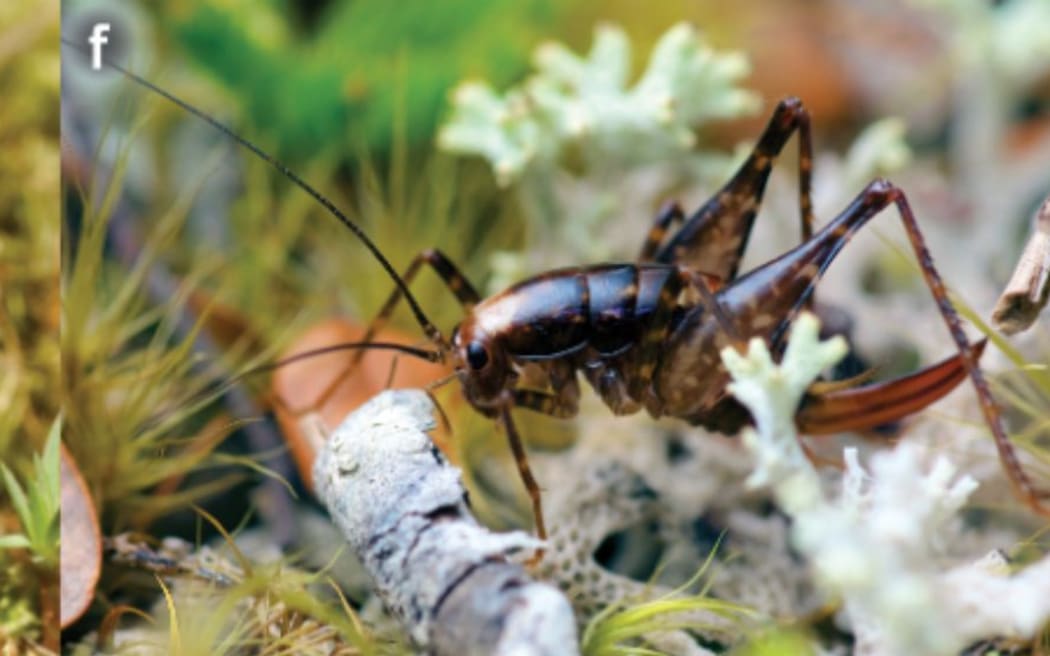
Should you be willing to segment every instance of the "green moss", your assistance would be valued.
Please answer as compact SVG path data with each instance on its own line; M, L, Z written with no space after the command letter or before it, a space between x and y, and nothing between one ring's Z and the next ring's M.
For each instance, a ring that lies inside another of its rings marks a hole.
M58 329L58 247L59 241L58 204L58 83L57 14L40 14L31 2L13 2L0 9L0 34L16 47L0 53L0 94L7 100L0 105L0 146L5 154L0 160L0 282L4 294L0 298L0 391L0 456L17 470L29 467L30 454L40 450L59 407L52 391L58 377L57 333Z
M152 562L165 564L147 585L157 590L159 598L149 612L150 622L122 621L120 635L110 635L106 629L98 637L103 653L220 655L234 653L263 653L276 655L401 656L410 652L399 639L368 629L325 573L307 573L284 561L262 565L250 563L226 535L227 545L220 548L196 547L170 542L156 550L144 544L125 543L141 559L148 553ZM98 653L93 647L94 636L71 648L74 654Z
M222 482L181 495L155 496L151 489L159 483L208 463L209 453L233 426L202 430L198 420L189 420L218 395L207 391L213 381L195 368L194 347L201 321L182 337L177 336L177 321L193 282L181 286L169 307L160 308L150 305L145 292L152 266L162 252L172 244L194 190L189 190L154 226L130 272L106 257L107 230L118 202L126 159L122 159L101 193L87 192L80 215L79 238L70 247L63 270L64 296L61 347L63 363L62 400L67 423L65 440L100 510L109 514L108 528L127 526L169 512L222 487ZM94 189L93 179L86 188Z

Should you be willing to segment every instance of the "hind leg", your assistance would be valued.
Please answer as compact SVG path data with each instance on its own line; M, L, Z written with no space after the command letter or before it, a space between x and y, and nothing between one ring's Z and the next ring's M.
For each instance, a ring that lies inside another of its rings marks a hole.
M786 98L779 103L754 149L735 174L717 194L685 220L678 205L665 205L656 219L641 252L641 259L668 264L676 264L707 273L728 282L736 278L741 258L748 241L773 163L790 137L797 131L799 135L799 202L801 239L805 241L812 235L814 222L811 194L812 145L809 114L798 98ZM684 221L683 225L663 244L664 238L671 224Z

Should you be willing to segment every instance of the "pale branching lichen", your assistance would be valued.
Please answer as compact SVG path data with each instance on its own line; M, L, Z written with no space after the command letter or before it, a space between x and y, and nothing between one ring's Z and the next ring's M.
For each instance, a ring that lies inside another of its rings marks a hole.
M650 215L670 185L708 186L724 180L733 161L725 154L701 150L696 131L712 121L735 118L754 112L760 105L756 94L739 86L749 71L748 61L741 52L715 50L688 23L678 23L661 36L641 74L633 77L631 45L625 31L610 25L598 27L590 53L578 56L561 44L547 43L534 52L535 75L502 94L480 81L462 83L452 95L452 115L438 133L438 147L445 151L485 158L501 186L513 188L528 220L530 255L518 251L493 253L489 268L494 274L488 289L495 292L532 271L563 266L571 262L619 259L614 239L593 239L596 233L616 233L615 221Z
M1045 73L1050 62L1050 39L1046 38L1046 25L1050 23L1050 4L1042 0L1016 0L1006 3L990 3L979 0L910 0L914 5L934 9L940 15L945 32L952 35L952 53L963 67L979 66L995 72L1000 82L1019 87L1030 83Z
M468 82L454 92L452 117L439 133L438 145L448 151L481 155L490 162L501 185L510 185L525 175L531 167L553 167L571 145L581 149L589 165L626 166L688 154L695 145L694 127L705 121L735 117L757 109L757 96L736 86L749 71L747 60L739 52L718 52L712 49L690 25L681 22L666 32L653 50L647 68L635 85L630 85L631 52L629 39L622 29L608 25L597 28L591 52L583 58L559 44L549 43L536 50L535 61L537 74L502 97L482 82Z
M745 357L730 349L723 350L722 359L735 381L729 389L751 412L757 427L744 433L744 443L757 461L750 483L771 485L776 502L793 518L792 542L808 560L816 581L829 595L841 599L844 617L857 638L858 654L953 654L979 639L1001 636L1029 639L1050 619L1050 557L1010 578L1002 568L987 567L987 561L948 568L943 565L945 535L978 483L970 475L957 476L956 466L940 455L930 465L926 450L908 441L874 456L866 469L860 463L855 449L845 449L846 468L838 494L826 493L815 469L807 462L794 426L794 412L805 390L822 370L838 361L846 351L841 338L820 342L816 318L805 314L797 320L782 363L776 366L763 342L753 340Z
M746 358L730 348L723 351L722 357L735 382L728 388L739 401L748 407L758 430L746 429L742 436L743 443L755 455L756 465L748 481L751 486L772 485L783 508L793 514L795 510L811 506L819 495L819 482L798 442L794 421L795 411L807 389L821 371L837 363L849 350L845 340L839 336L822 343L818 340L819 325L813 316L804 313L796 322L781 366L774 364L771 356L760 339L752 338Z

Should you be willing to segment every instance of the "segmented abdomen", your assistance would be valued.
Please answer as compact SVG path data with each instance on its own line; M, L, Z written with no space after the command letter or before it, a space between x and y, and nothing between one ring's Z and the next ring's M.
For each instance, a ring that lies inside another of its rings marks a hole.
M603 264L587 267L561 269L521 282L476 306L474 312L475 320L491 334L498 333L510 357L525 360L544 360L571 354L589 346L605 355L622 352L636 344L657 305L661 288L669 276L675 275L675 267L664 265Z

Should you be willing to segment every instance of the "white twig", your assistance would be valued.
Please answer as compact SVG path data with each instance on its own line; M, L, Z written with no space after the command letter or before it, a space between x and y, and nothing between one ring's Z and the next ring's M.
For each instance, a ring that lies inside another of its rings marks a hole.
M1050 196L1043 203L1034 218L1032 233L1013 273L993 312L993 322L1003 333L1010 335L1027 329L1050 300Z
M506 555L539 547L539 541L522 532L495 534L479 525L471 514L458 471L449 465L424 431L434 428L433 405L425 393L416 390L386 391L346 418L320 452L313 470L317 494L374 580L375 590L389 611L399 619L415 643L433 654L484 655L573 654L579 649L572 609L565 597L552 586L531 581L520 566L507 561Z

